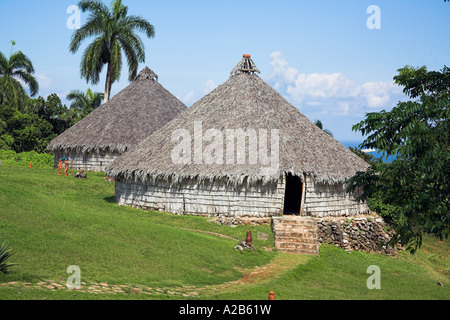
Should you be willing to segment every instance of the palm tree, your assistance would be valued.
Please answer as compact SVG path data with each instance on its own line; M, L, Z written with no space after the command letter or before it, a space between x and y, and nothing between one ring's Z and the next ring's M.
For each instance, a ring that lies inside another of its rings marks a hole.
M327 129L323 129L323 125L321 121L322 120L317 119L314 123L314 124L326 133L333 137L333 135L331 131Z
M153 38L155 34L154 28L149 22L142 18L137 16L127 16L128 11L128 7L121 4L123 0L114 0L109 8L99 0L81 0L78 5L83 12L89 11L90 14L85 24L73 34L69 48L72 53L77 52L82 41L90 37L96 37L93 41L85 50L83 54L80 66L81 77L86 78L87 83L97 84L104 65L107 65L107 69L104 94L104 102L109 101L112 84L120 78L122 66L122 50L127 58L129 73L129 81L133 81L136 76L139 63L145 61L145 57L144 46L140 37L136 34L136 30L144 32L147 37Z
M73 90L68 93L66 97L67 99L72 101L70 108L75 109L80 112L81 117L84 117L96 108L102 104L103 93L93 92L89 87L86 93L79 90Z
M0 244L0 272L1 272L5 274L9 272L9 268L14 265L14 263L8 262L9 258L14 255L14 253L8 244L4 241L3 240Z
M0 104L4 104L7 103L18 108L20 107L20 103L25 95L25 91L21 82L28 86L30 90L30 95L33 96L38 93L39 87L38 83L33 75L34 71L34 68L30 59L20 51L14 53L12 52L15 42L11 41L12 44L9 59L0 51Z

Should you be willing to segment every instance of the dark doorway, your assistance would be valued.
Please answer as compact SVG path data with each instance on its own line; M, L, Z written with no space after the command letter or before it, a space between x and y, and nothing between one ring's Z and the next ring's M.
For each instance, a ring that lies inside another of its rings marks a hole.
M288 173L286 176L285 194L284 205L284 215L299 215L300 213L301 203L303 191L303 185L300 177Z

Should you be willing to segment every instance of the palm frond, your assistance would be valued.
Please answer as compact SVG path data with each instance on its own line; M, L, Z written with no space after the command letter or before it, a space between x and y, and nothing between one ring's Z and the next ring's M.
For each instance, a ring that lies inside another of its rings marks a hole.
M34 68L32 63L30 59L24 54L20 51L17 51L11 55L11 58L9 59L9 63L11 70L16 69L24 69L29 73L34 73Z
M16 264L7 261L15 254L10 247L4 240L0 245L0 272L7 273L9 272L9 268L14 265Z
M39 89L39 85L35 77L28 73L22 70L17 70L12 73L12 76L21 80L29 87L30 91L30 95L32 96L36 95Z
M94 42L87 47L83 54L81 62L80 71L82 77L86 78L86 82L90 82L93 84L97 84L100 80L100 74L102 70L105 63L104 52L105 48L105 44L103 38L97 38Z
M133 81L136 77L137 73L137 69L139 64L139 62L143 62L143 60L139 59L137 52L140 53L140 51L134 50L133 46L130 43L130 42L120 37L118 37L118 41L119 41L125 54L127 61L129 72L129 81Z
M8 69L8 60L5 55L1 52L0 53L0 76L4 75L6 72L7 67Z
M128 16L122 20L122 24L130 29L135 29L137 30L145 33L147 37L152 38L156 37L155 36L155 30L154 26L144 19L138 16Z
M78 3L78 7L84 12L89 11L95 13L93 14L109 16L109 11L110 11L108 7L100 1L96 0L83 0Z
M73 33L69 47L70 52L74 53L77 52L82 42L86 39L93 36L101 36L103 33L103 27L102 25L103 17L93 16L95 15L90 15L84 25Z
M113 82L117 81L120 77L122 68L122 57L121 48L119 42L115 39L111 44L111 52L110 56L111 70L111 74L112 82Z
M323 125L321 121L322 120L316 119L318 120L315 120L314 124L321 129L323 129Z

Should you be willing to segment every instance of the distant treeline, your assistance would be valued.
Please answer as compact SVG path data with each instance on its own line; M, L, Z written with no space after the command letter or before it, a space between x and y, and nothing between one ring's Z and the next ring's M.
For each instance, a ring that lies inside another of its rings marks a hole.
M33 168L53 168L54 162L53 155L45 153L38 153L35 151L24 152L18 153L12 150L0 150L0 157L1 165L8 167L14 167L27 168L31 162Z
M32 151L40 153L45 152L47 146L50 141L80 120L82 116L78 110L74 108L69 108L64 105L56 94L52 94L45 99L41 97L34 99L27 96L19 106L13 106L9 104L0 104L0 150L11 150L17 153Z

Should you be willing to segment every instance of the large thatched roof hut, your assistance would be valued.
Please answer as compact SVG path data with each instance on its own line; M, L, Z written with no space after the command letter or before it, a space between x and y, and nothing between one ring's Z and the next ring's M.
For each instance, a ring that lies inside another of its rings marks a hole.
M133 149L119 158L106 169L107 174L113 176L116 181L115 199L118 204L183 214L267 217L286 214L298 214L316 216L335 216L360 214L368 211L367 204L355 202L355 195L345 193L344 181L356 173L367 169L368 164L329 135L321 130L257 75L258 70L248 54L244 57L233 70L229 79L177 117L142 141Z
M181 112L188 108L159 83L157 75L146 66L138 75L135 80L106 103L97 108L80 121L51 141L47 148L55 153L55 166L58 159L62 157L69 157L71 169L82 169L92 171L103 171L108 164L143 139L172 119Z

